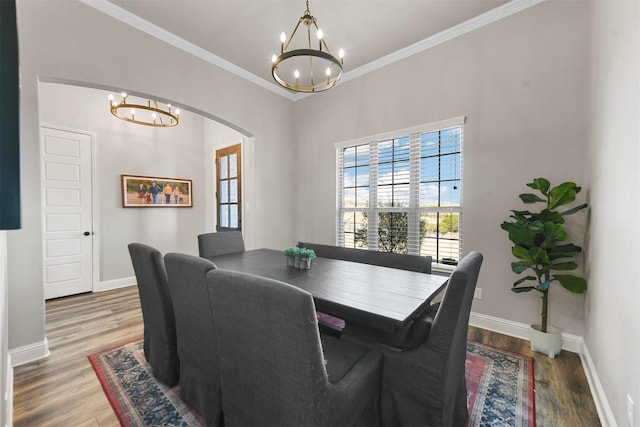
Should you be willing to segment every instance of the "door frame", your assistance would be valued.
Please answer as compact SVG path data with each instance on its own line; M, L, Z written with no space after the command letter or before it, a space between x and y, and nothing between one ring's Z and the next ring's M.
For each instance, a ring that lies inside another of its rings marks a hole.
M98 135L94 132L71 128L52 124L40 123L39 128L39 137L42 142L42 128L46 128L66 132L75 133L88 136L90 138L91 150L91 190L92 196L91 200L92 238L92 271L91 284L92 292L99 291L100 268L100 255L99 251L100 245L99 220L99 202L100 200L98 192L99 187L97 165ZM44 215L42 215L42 204L41 207L41 213L42 229L41 240L43 247L42 262L43 276L43 281L42 286L44 286L44 267L44 232L45 228L44 219ZM44 191L44 175L42 157L44 150L40 142L40 169L41 191Z
M236 177L238 181L237 193L238 217L238 226L236 230L243 231L244 218L243 217L244 213L242 208L244 199L243 189L244 183L243 143L239 142L237 143L221 147L215 149L214 158L214 165L215 175L214 180L215 184L215 200L214 204L215 214L214 229L216 232L220 232L219 220L220 204L220 190L219 186L220 182L220 171L218 165L219 158L218 153L224 151L231 151L232 148L237 155L237 173ZM229 154L224 155L229 157ZM228 227L226 227L232 229L234 228Z

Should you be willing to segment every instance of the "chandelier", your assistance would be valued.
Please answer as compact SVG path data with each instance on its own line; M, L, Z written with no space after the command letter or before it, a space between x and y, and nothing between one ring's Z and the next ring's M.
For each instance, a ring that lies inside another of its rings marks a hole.
M147 100L147 104L131 102L127 99L131 96L125 93L121 93L122 100L118 103L110 93L109 98L110 111L112 115L126 121L137 124L155 127L175 127L179 122L180 109L177 109L172 113L172 106L167 103L165 108L162 103L157 101Z
M284 31L280 37L280 54L272 56L272 74L275 81L282 86L292 91L308 93L325 91L335 86L340 82L343 72L343 63L344 51L340 48L338 60L331 54L324 39L322 30L318 26L316 18L311 15L309 9L309 1L307 0L305 14L299 19L288 41ZM298 45L292 43L301 23L306 27L306 38L303 34L295 40ZM314 45L317 49L312 48L312 26L315 30Z

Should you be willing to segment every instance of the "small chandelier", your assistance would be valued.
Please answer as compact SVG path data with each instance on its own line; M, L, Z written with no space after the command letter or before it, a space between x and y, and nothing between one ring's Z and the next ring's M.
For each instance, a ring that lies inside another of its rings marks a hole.
M172 113L172 106L167 103L165 108L157 101L147 100L147 105L134 103L128 101L129 95L125 93L121 93L122 98L120 102L115 101L113 95L109 94L109 99L110 111L112 115L126 121L137 124L155 127L173 127L178 125L180 110L177 109Z
M335 86L340 82L343 72L343 64L344 50L340 49L338 59L331 55L323 36L323 32L318 26L316 18L311 15L309 9L309 1L307 0L305 13L299 20L288 41L284 31L280 37L280 55L272 55L272 75L276 82L287 89L297 92L311 93L325 91ZM293 46L291 44L301 23L306 27L306 42L291 50L286 50ZM316 37L318 49L313 49L311 31L313 25L316 31Z

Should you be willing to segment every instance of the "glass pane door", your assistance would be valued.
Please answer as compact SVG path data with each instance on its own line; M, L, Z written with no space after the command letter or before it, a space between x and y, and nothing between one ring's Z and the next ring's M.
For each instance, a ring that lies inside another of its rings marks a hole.
M220 231L241 230L241 145L239 144L216 151L216 165L217 221L216 230Z

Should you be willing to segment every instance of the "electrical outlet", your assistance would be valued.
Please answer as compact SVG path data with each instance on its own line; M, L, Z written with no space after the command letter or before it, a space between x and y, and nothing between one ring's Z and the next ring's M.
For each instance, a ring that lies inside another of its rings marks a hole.
M635 427L635 414L634 403L630 395L628 393L627 395L627 419L629 427Z
M481 288L476 288L474 294L474 298L482 300L483 298L483 289Z

